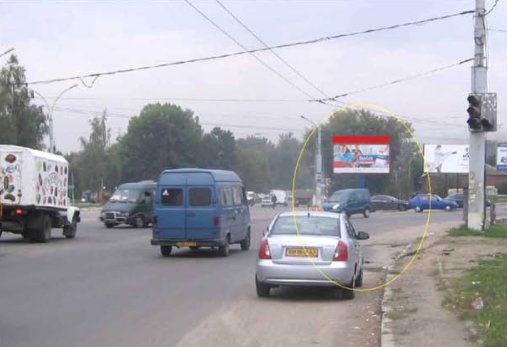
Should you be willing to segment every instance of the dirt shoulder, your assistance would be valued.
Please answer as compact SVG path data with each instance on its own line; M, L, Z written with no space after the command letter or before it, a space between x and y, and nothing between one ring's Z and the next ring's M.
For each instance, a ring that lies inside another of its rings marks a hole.
M478 345L471 341L469 330L470 324L459 319L455 313L444 308L442 304L448 291L452 290L452 279L462 274L466 270L475 265L479 259L487 259L497 253L507 253L507 240L475 237L451 237L446 234L448 227L440 226L433 229L424 244L423 248L407 271L387 288L384 299L384 320L383 347L394 346L470 347ZM408 252L407 256L402 257L390 271L391 276L396 275L410 260L412 252Z

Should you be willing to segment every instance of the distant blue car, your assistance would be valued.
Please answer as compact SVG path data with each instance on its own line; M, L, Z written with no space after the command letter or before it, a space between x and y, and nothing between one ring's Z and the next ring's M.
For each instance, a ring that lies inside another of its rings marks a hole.
M425 209L430 209L430 202L431 204L431 209L443 209L446 211L451 211L457 209L459 205L455 201L451 200L444 199L435 194L431 194L431 203L430 200L430 194L418 194L412 198L408 202L408 208L413 209L417 212L421 212Z

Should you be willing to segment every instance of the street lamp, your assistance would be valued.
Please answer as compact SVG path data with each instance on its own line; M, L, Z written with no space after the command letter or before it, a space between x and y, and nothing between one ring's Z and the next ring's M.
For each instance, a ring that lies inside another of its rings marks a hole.
M316 152L315 173L315 205L320 206L322 205L322 165L321 142L321 127L311 120L306 117L302 115L300 117L305 120L311 123L315 127L317 128L317 139Z
M54 109L58 101L65 93L78 86L78 84L75 84L63 90L55 99L51 107L49 107L49 103L47 101L41 94L34 90L34 91L38 96L42 98L48 109L49 115L48 119L49 121L49 135L50 145L49 152L51 153L55 153L56 151L55 141L54 137L53 118Z

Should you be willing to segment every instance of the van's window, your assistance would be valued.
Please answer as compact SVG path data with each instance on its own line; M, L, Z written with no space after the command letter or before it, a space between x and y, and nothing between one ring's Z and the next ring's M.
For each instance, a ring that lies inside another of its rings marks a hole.
M232 206L233 204L232 187L228 186L222 186L220 189L220 195L221 205L224 206Z
M207 206L211 204L211 189L209 188L190 188L189 193L189 205L192 206Z
M180 188L163 188L161 191L161 199L162 205L174 206L178 206L182 205L183 199L183 190Z
M233 195L233 199L234 205L241 205L242 203L242 195L241 188L237 186L233 186L235 187L232 187Z
M111 202L119 201L122 202L134 202L138 200L141 194L141 190L140 189L120 188L114 192L114 193L110 199Z

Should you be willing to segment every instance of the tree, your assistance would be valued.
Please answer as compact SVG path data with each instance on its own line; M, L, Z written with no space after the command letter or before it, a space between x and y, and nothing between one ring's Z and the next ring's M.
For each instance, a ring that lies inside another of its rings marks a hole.
M210 133L204 135L204 139L202 161L204 167L230 170L234 167L236 160L236 145L234 136L232 132L224 130L216 126Z
M18 64L18 60L15 55L11 55L6 66L1 69L0 74L0 130L0 144L10 144L39 149L43 148L43 139L48 131L46 120L42 107L31 105L31 99L33 99L33 92L26 87L25 69Z
M109 155L108 151L111 135L111 129L107 127L107 110L100 116L95 116L90 122L91 132L88 139L81 137L80 139L82 151L68 157L71 165L71 169L75 171L74 179L77 183L79 191L87 190L91 190L96 192L100 190L105 186L111 189L114 183L108 177L109 167L113 166L114 164Z
M122 164L123 179L128 181L148 179L156 180L162 171L169 168L196 167L202 166L202 142L203 132L198 117L194 117L193 112L189 110L184 110L180 107L175 105L158 103L148 105L143 108L139 116L134 117L130 120L127 133L119 139Z
M269 167L266 153L253 148L240 148L237 153L237 162L235 167L235 171L241 178L247 190L258 192L266 192L270 190L271 186L271 180Z

